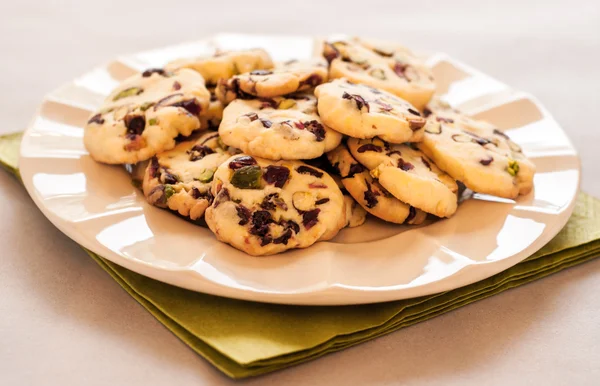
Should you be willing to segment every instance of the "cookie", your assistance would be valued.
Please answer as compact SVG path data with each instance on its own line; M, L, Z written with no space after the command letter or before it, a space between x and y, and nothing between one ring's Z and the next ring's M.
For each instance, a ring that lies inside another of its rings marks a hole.
M344 206L345 216L344 227L350 228L357 227L363 224L366 220L367 213L363 207L359 205L353 197L347 192L344 196Z
M393 51L385 47L379 48L372 46L361 41L346 40L328 42L324 43L323 55L330 64L329 71L329 78L346 78L355 83L365 84L389 92L406 100L420 110L428 103L435 91L435 85L431 70L407 49L401 50L397 48Z
M351 138L348 142L348 147L353 157L370 170L373 177L378 179L379 183L394 196L403 202L439 217L449 217L457 210L457 193L458 188L455 180L438 168L423 152L407 144L390 144L377 138L360 140Z
M430 114L423 142L418 144L419 148L433 160L444 171L473 191L513 199L520 194L527 194L532 190L535 165L524 155L520 146L512 141L507 135L487 122L476 120L452 110L438 110L437 114Z
M200 116L201 129L217 130L221 122L224 108L224 106L221 101L219 101L215 94L215 90L214 87L210 87L208 90L210 94L210 101L207 109L205 113Z
M273 70L257 70L250 72L237 75L229 79L221 79L217 87L217 96L223 103L227 104L237 98L247 99L257 97L269 98L286 95L310 89L326 81L328 74L326 63L321 59L313 59L309 61L300 61L294 60L278 65Z
M290 249L307 247L320 240L332 239L344 225L346 220L343 195L332 178L327 173L298 161L273 161L241 154L232 157L217 168L211 190L215 198L211 206L207 209L205 218L208 225L219 240L252 255L270 255Z
M344 197L345 227L352 228L362 225L366 220L367 213L363 207L359 205L357 201L351 196L342 183L342 179L339 175L335 174L329 174L331 176L342 193ZM328 173L331 166L327 160L324 161L327 163L326 169L322 169Z
M175 138L181 135L187 136L201 127L199 116L207 110L210 97L201 74L188 69L169 72L159 69L151 69L127 79L108 96L100 108L89 118L84 131L84 143L92 158L100 162L112 164L135 163L148 159L160 152L172 149L175 145Z
M196 136L180 143L173 149L159 154L152 158L145 172L142 186L145 197L150 204L163 208L168 208L194 220L201 218L207 208L212 202L213 197L210 190L216 168L233 155L220 140L218 134L214 132L209 132Z
M218 51L211 57L192 58L176 60L167 64L166 69L171 70L182 68L188 68L198 72L204 77L207 84L212 85L216 85L220 79L228 79L235 75L262 69L269 69L273 67L273 62L269 54L263 49L249 49L251 50L229 51Z
M366 85L350 83L345 79L336 79L329 83L322 84L315 89L315 94L318 100L318 112L323 122L328 126L339 132L355 138L371 138L378 136L385 141L393 143L416 142L422 140L424 127L426 120L414 106L402 99L390 93Z
M340 145L334 150L327 153L328 160L334 168L338 170L341 177L341 181L344 187L351 196L359 203L362 208L378 218L386 221L400 224L404 223L413 224L420 224L426 219L426 213L402 202L396 198L384 188L374 179L366 168L355 160L345 145Z
M315 158L336 147L341 141L342 135L322 124L316 110L316 98L309 94L294 94L287 97L280 97L265 99L254 99L250 100L236 99L225 108L219 130L222 139L227 145L241 149L245 153L255 156L274 160L285 159L308 159Z

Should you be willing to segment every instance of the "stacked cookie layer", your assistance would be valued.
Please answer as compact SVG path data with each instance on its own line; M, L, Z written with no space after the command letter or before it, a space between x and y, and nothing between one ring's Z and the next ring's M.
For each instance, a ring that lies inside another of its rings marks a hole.
M524 157L519 146L489 124L465 116L436 100L430 101L436 89L431 71L406 48L360 39L324 42L322 56L311 60L274 63L263 49L216 53L213 57L176 60L162 69L150 69L123 82L90 118L83 138L90 155L99 162L143 165L142 189L149 203L197 221L203 218L218 239L252 255L266 255L309 246L318 241L332 239L343 227L363 224L367 213L396 224L422 224L428 214L449 218L457 209L457 180L476 191L512 198L531 190L535 166Z

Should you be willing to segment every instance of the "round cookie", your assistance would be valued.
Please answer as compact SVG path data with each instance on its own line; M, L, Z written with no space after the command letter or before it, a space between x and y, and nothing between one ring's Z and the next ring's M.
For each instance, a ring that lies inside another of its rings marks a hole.
M228 159L232 155L219 139L218 133L209 132L200 136L196 135L194 137L180 143L173 149L153 157L145 171L142 188L145 196L150 204L163 208L168 208L194 220L202 217L206 209L212 202L213 197L210 189L212 185L213 176L218 166Z
M273 67L273 61L267 52L263 49L248 49L250 50L230 51L217 51L212 57L208 57L181 59L176 60L167 64L166 69L171 70L182 68L188 68L198 72L204 77L207 84L215 86L220 79L228 79L237 74L249 72L256 70L269 69Z
M208 88L210 95L210 101L207 109L205 113L200 116L201 125L201 129L205 130L208 129L213 130L217 130L221 122L224 108L224 106L221 101L219 101L215 94L215 90L213 86L212 88Z
M175 147L175 137L189 135L200 127L199 116L207 110L210 97L201 75L191 70L185 69L169 72L159 69L151 69L127 79L108 96L98 111L89 118L84 130L84 145L94 160L110 164L135 163L148 159L158 153Z
M400 98L385 91L379 90L366 85L350 83L345 79L336 79L329 83L322 84L315 89L315 94L318 100L318 112L323 122L328 126L339 132L355 138L371 138L378 136L384 140L392 143L415 142L421 141L423 136L423 130L426 120L415 107Z
M426 213L402 202L396 198L380 185L378 181L372 177L368 170L354 159L348 150L345 145L340 145L334 150L326 154L333 168L338 170L342 179L341 181L344 187L349 193L360 205L364 209L375 216L386 221L400 224L404 223L413 224L421 224L426 218Z
M457 210L457 193L458 188L455 180L441 170L422 152L412 146L404 144L389 144L377 138L360 140L351 138L348 142L348 147L353 157L370 170L372 176L376 178L383 187L399 200L417 208L440 217L449 217Z
M286 95L310 89L326 81L328 74L326 63L321 59L314 59L307 61L292 60L278 65L273 70L258 70L237 75L229 79L223 79L219 81L217 88L217 96L223 103L227 104L237 98L247 99L256 97L269 98Z
M316 111L316 99L313 95L305 94L294 94L287 97L278 97L270 99L256 99L250 100L236 99L225 108L219 130L222 139L227 145L241 149L245 153L260 157L274 160L285 159L308 159L315 158L336 147L341 141L342 135L323 125Z
M305 248L320 240L332 239L344 225L346 220L343 196L335 182L327 173L298 161L272 161L241 154L232 157L220 166L215 173L212 191L215 198L211 206L207 209L205 218L209 227L220 241L228 243L234 247L252 255L270 255L294 248Z
M429 116L424 139L418 146L427 155L444 171L473 191L511 199L515 198L520 194L527 194L532 190L535 165L525 157L520 146L515 143L504 133L496 129L490 123L473 119L454 111L439 111L439 115L433 114Z
M364 84L387 91L406 100L420 110L428 103L435 91L435 85L431 70L427 67L407 49L401 50L397 49L393 51L386 48L378 48L348 40L344 41L324 42L323 55L330 64L329 73L329 78L346 78L355 83Z

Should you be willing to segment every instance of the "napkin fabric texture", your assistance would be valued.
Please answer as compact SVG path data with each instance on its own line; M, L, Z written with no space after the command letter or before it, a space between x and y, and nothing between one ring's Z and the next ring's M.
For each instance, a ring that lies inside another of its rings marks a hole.
M574 212L568 223L558 235L537 253L509 269L477 283L435 295L386 303L350 306L290 306L259 303L223 298L182 289L140 275L117 265L88 250L85 251L132 296L164 325L191 348L231 378L244 378L270 372L320 357L428 319L462 306L538 279L597 257L600 252L600 201L582 192L578 198ZM0 163L5 169L19 177L17 165L21 134L17 133L0 137Z

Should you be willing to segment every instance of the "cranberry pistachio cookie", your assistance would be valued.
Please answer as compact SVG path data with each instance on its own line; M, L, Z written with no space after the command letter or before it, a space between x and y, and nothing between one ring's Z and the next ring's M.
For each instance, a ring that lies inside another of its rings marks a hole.
M329 73L329 78L346 78L355 83L361 83L387 91L406 100L420 110L428 103L435 91L435 85L431 70L407 49L403 50L389 51L372 47L355 40L324 42L323 55L330 64Z
M313 95L300 93L287 96L265 99L254 99L250 100L236 99L225 108L219 130L223 142L230 146L238 148L244 152L255 156L274 160L285 159L309 159L318 157L326 152L335 148L341 141L342 135L322 124L316 110L316 99Z
M351 137L348 141L348 147L353 157L370 170L373 177L379 180L380 185L401 201L425 212L433 214L439 217L450 217L457 210L457 193L458 187L454 179L441 170L422 152L411 145L403 144L390 144L378 138L358 140Z
M344 79L336 79L329 83L322 84L315 89L315 94L318 100L318 112L323 122L328 126L339 132L355 138L372 138L378 136L384 140L392 143L415 142L421 141L426 120L414 106L402 99L390 93L365 85L352 83Z
M206 222L219 240L252 255L269 255L295 248L305 248L320 240L332 239L345 224L346 220L343 195L332 178L323 171L298 161L272 161L241 154L232 157L217 168L211 190L214 197L213 203L206 211Z
M533 178L535 171L535 165L525 157L520 146L515 143L504 133L496 129L489 123L473 119L456 112L441 111L439 115L433 114L429 116L429 120L423 142L418 144L419 148L432 159L442 169L473 191L508 198L515 198L520 194L528 194L533 187Z
M166 67L169 71L180 68L188 68L196 71L204 77L207 84L215 86L220 79L228 79L238 74L264 69L269 69L273 67L273 61L267 52L263 49L248 49L250 50L230 51L218 51L211 57L190 58L186 59L179 59L169 63Z
M160 152L171 149L175 146L175 138L179 136L188 136L194 131L200 128L200 115L207 110L210 97L202 76L196 72L186 69L169 72L159 69L151 69L127 79L109 95L99 109L89 118L84 131L84 143L92 158L100 162L112 164L132 164L148 159Z
M345 145L341 145L333 151L327 153L327 156L333 168L337 169L342 179L341 181L344 187L347 191L360 205L360 206L373 215L383 220L394 223L421 224L426 218L426 213L402 202L396 198L384 188L379 183L369 172L364 166L357 162L350 153Z
M241 98L245 99L259 97L270 98L278 96L282 96L310 89L326 81L328 76L327 65L321 58L304 61L292 60L278 65L271 70L257 70L235 76L229 79L221 79L217 87L217 96L223 103L227 104L237 98Z
M163 208L168 208L194 220L202 217L206 209L212 202L213 197L210 190L216 169L232 155L220 140L218 134L213 132L209 132L200 136L196 136L180 143L174 149L159 154L152 158L145 172L142 186L145 197L150 204Z

